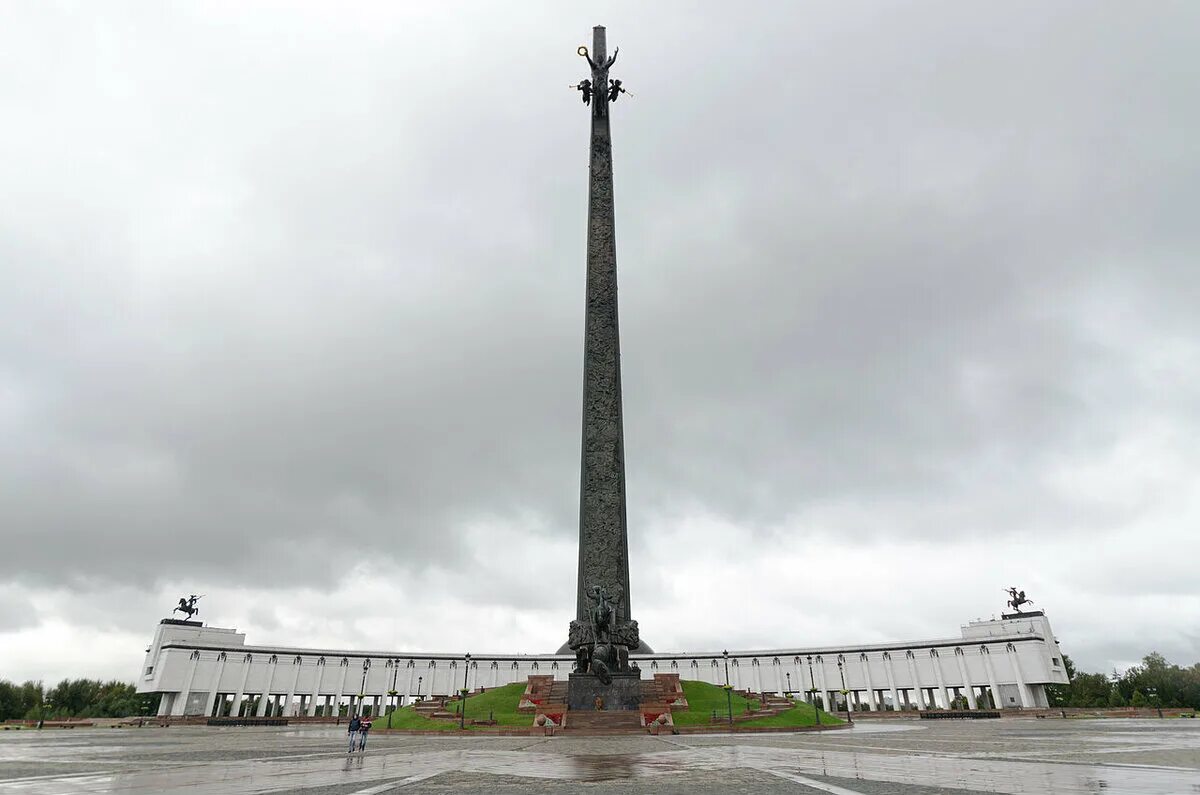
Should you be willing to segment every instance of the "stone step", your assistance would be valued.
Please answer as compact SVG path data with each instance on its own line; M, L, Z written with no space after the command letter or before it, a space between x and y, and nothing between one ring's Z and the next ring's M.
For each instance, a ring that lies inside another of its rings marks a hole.
M573 710L567 713L565 729L569 731L614 730L626 731L641 728L641 714L639 710L605 710L601 711Z

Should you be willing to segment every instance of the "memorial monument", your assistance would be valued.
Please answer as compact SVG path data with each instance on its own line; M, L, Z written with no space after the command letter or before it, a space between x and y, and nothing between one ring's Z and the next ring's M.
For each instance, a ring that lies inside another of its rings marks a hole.
M755 651L653 653L641 640L631 605L624 459L610 110L627 90L608 74L618 54L607 54L604 27L595 27L592 47L577 51L589 62L590 76L576 85L591 118L577 601L566 644L555 654L500 653L491 655L253 645L235 628L206 626L197 619L199 594L180 599L172 614L183 613L186 619L161 619L137 677L137 692L162 694L158 715L248 718L301 716L331 720L367 708L375 715L398 698L419 700L525 682L527 695L539 688L532 723L542 727L552 715L574 732L613 727L643 731L680 701L666 685L684 679L761 694L787 695L802 692L829 705L842 700L869 711L947 708L963 697L971 710L980 705L1024 709L1049 707L1047 686L1069 684L1062 652L1044 612L1021 610L1033 602L1018 587L1005 588L1013 613L961 625L958 637L946 632L931 639L833 646L775 645ZM573 672L566 674L567 654L574 657Z
M590 146L580 504L576 618L570 625L566 649L575 655L575 668L569 679L568 702L569 709L632 709L638 706L640 672L629 660L630 651L647 652L631 614L623 434L610 105L625 91L617 80L610 81L609 70L616 61L619 47L609 57L604 26L594 27L592 48L578 47L578 54L589 62L591 76L577 85L590 112Z

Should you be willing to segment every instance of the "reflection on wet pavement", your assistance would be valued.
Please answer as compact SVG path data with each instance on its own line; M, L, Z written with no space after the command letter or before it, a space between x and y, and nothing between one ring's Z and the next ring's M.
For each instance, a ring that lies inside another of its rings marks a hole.
M734 770L758 771L775 777L787 791L858 792L872 782L890 782L895 793L926 787L1024 795L1093 793L1143 795L1200 794L1200 730L1150 725L1119 731L1078 731L1068 725L1028 732L996 722L992 727L898 732L846 732L821 736L775 735L750 739L745 736L649 738L567 738L498 742L483 738L386 738L363 756L328 751L332 732L221 734L199 731L151 735L162 742L108 744L98 735L80 743L45 735L21 743L0 743L0 761L36 757L52 762L73 755L96 768L79 774L0 779L0 792L57 795L61 793L267 793L329 789L361 795L398 790L448 772L516 777L529 782L533 792L537 781L632 782L644 779L649 792L660 777L702 774L718 788L722 775ZM1190 766L1149 766L1076 763L1013 758L1026 753L1060 754L1086 747L1090 753L1129 751L1133 746L1182 753ZM256 743L262 752L259 758L204 761L162 758L131 762L120 757L168 747L175 753L215 753L222 743L231 754ZM881 741L893 746L902 739L909 748L881 747ZM808 777L837 778L835 785ZM1007 754L996 745L1009 745Z

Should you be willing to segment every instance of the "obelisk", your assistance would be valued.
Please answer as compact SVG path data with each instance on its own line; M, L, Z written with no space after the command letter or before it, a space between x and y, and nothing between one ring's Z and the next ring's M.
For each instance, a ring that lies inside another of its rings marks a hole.
M605 27L594 27L592 49L578 48L591 67L590 90L591 119L581 461L577 601L576 620L571 623L568 647L577 654L576 674L636 674L629 668L628 653L641 647L637 624L631 617L617 289L613 176L608 72L616 57L607 54ZM586 102L590 92L580 83Z

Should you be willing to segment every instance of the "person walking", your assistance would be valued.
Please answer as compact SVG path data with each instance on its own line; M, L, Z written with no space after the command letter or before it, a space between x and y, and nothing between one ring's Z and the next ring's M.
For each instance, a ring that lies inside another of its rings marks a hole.
M368 733L372 725L371 719L369 717L365 717L360 721L359 742L359 746L358 750L361 752L365 750Z
M349 745L347 753L352 753L355 749L358 740L362 722L358 716L354 715L351 719L348 725Z

